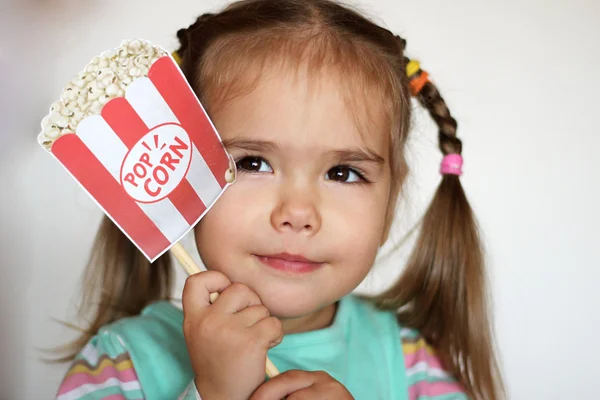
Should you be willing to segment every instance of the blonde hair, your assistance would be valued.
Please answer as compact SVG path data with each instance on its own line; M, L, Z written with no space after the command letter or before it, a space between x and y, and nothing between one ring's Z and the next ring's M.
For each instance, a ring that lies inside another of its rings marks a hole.
M404 54L406 41L372 22L356 11L330 0L244 0L233 3L217 14L203 14L190 27L176 32L181 45L178 51L183 72L210 114L227 101L255 88L266 68L307 66L310 73L326 67L336 68L347 89L346 99L359 123L365 126L363 101L368 98L370 108L383 110L391 137L390 156L393 182L388 205L386 233L391 226L397 198L408 171L404 151L411 120L410 94L406 68L408 60ZM459 381L470 396L482 399L497 399L503 397L503 386L494 350L488 311L483 251L474 217L457 175L445 175L424 217L415 248L397 283L380 295L371 299L379 308L397 311L400 324L418 329L436 349L445 366ZM72 357L103 325L122 317L139 313L144 306L154 301L168 298L171 286L171 261L165 255L151 266L130 241L106 218L99 232L87 273L87 284L100 288L99 307L94 306L91 293L84 293L83 313L94 312L93 323L70 348ZM443 154L461 154L463 144L456 136L457 125L434 84L428 81L416 98L426 107L439 128L439 145Z

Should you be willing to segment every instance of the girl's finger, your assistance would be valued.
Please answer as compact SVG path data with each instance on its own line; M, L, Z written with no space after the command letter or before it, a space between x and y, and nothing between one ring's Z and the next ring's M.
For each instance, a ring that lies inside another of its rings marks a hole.
M214 303L215 310L229 314L234 314L248 307L263 304L257 294L245 285L238 283L234 283L225 289Z
M258 321L255 325L250 328L253 332L257 340L264 345L269 348L273 347L280 343L283 339L283 331L281 322L278 318L274 317L269 317Z
M311 386L301 389L292 393L283 399L288 400L307 400L309 399L320 400L324 398L338 399L335 397L324 397L323 392L319 390L317 385L311 385Z
M210 294L214 292L221 292L231 285L231 281L223 274L217 271L206 271L193 275L189 276L186 280L183 291L182 298L182 302L184 313L194 313L210 306Z
M290 370L276 376L263 384L255 391L250 400L279 400L293 393L309 387L314 383L314 376L309 372L297 370Z
M267 308L262 305L252 305L240 311L236 314L236 318L243 327L251 327L260 321L266 318L270 317L270 313Z

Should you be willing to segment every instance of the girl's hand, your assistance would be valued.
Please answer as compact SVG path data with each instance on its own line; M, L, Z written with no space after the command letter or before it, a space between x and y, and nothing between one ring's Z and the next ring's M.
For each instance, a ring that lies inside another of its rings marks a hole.
M323 371L311 372L296 370L290 370L279 375L271 379L260 386L249 400L278 400L285 398L288 400L332 399L337 400L353 400L352 396L346 388L339 382Z
M281 323L276 317L271 317L269 312L262 304L257 294L246 286L238 283L232 284L226 276L216 271L205 271L187 278L183 292L183 303L184 317L183 328L187 346L195 376L195 384L203 400L223 399L232 400L247 400L265 378L265 366L268 349L280 343L283 337ZM222 292L212 306L208 296L214 292Z

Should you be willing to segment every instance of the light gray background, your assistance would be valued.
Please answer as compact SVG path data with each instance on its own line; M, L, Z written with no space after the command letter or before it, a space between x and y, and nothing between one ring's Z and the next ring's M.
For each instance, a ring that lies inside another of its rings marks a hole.
M511 399L597 399L595 386L600 378L597 345L600 266L597 255L600 219L600 135L598 124L600 2L589 0L557 1L527 0L481 1L469 0L365 0L360 3L371 14L408 40L408 53L429 70L459 122L459 133L465 144L465 186L482 225L488 252L497 334L503 367ZM67 81L95 55L127 38L142 37L170 49L176 48L175 32L204 11L213 10L224 1L193 0L169 1L115 0L0 0L0 185L1 203L0 226L0 399L52 399L66 367L42 363L38 349L56 346L74 335L52 319L72 320L79 280L101 212L66 172L35 143L40 121ZM425 114L418 111L410 153L413 165L408 198L401 211L393 240L397 242L422 212L439 179L436 130ZM361 288L366 291L378 291L397 275L406 256L405 248L384 259ZM185 277L178 271L179 290Z

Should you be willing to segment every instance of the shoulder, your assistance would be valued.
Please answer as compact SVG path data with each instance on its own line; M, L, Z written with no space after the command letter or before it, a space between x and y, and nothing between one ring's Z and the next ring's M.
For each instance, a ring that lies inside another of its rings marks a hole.
M400 338L404 355L405 366L409 390L409 399L414 400L419 399L460 400L468 398L459 384L450 373L447 372L442 363L435 350L417 330L408 328L400 328Z
M393 311L378 309L368 298L352 295L346 297L344 305L352 314L355 320L360 323L362 339L371 339L388 348L393 350L399 347L399 358L394 360L401 363L404 359L404 369L410 400L464 400L468 399L460 385L444 367L433 346L422 336L418 330L404 327L398 322L397 313ZM372 336L366 337L364 332L369 332Z
M65 399L95 399L113 395L120 395L127 399L144 399L141 383L144 379L144 369L140 370L147 356L168 357L170 352L163 351L164 347L177 346L176 352L182 352L179 348L184 341L180 322L183 318L181 310L166 302L159 302L149 306L139 315L118 320L101 328L78 354L68 370L58 390L57 398L61 400ZM181 341L176 340L177 335L181 335Z
M100 328L98 332L91 342L104 352L112 354L125 351L131 354L135 363L137 354L148 351L154 348L165 348L170 343L178 345L184 342L182 327L183 319L183 312L166 300L149 305L138 315L120 319Z

